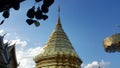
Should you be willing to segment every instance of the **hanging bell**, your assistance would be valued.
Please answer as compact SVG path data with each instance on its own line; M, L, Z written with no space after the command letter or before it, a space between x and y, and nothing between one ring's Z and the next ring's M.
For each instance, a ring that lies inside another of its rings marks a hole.
M32 7L32 8L27 11L27 17L32 18L34 18L35 12L35 6Z

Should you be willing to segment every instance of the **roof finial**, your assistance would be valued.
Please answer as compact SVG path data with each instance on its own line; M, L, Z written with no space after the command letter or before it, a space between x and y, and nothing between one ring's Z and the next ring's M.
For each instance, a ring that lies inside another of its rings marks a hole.
M56 31L61 30L63 30L62 27L60 19L60 5L58 5L58 17L57 24L55 29Z
M60 15L60 5L58 5L58 15Z

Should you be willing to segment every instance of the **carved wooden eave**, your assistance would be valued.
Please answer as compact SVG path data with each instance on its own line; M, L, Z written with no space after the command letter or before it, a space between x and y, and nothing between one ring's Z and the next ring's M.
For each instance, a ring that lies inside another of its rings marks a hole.
M13 68L17 68L18 66L17 62L16 53L15 44L11 45L10 44L9 42L5 43L3 41L4 36L0 36L0 68L7 68L5 67Z
M19 65L17 61L16 52L15 44L14 44L10 46L9 45L9 49L12 49L10 50L9 50L9 54L13 55L12 56L12 58L10 62L10 67L13 68L17 68Z

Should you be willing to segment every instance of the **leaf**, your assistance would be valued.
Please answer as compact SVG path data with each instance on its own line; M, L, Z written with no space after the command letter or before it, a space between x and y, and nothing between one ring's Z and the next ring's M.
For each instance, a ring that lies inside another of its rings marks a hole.
M40 26L40 23L38 21L34 20L34 23L36 27Z
M27 19L26 21L28 25L32 25L34 21L31 19Z
M4 22L4 21L3 19L0 24L1 26Z
M37 2L43 1L41 0L34 0Z

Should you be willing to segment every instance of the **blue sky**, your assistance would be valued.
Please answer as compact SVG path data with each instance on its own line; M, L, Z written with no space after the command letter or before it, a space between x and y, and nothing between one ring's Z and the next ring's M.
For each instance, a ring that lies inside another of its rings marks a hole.
M21 56L28 54L30 52L35 51L35 53L36 53L40 52L40 49L44 46L53 30L55 27L57 21L58 15L58 10L57 12L58 6L59 4L61 13L60 11L61 22L64 30L68 36L72 44L79 56L83 61L83 62L82 66L85 68L90 68L90 66L93 68L95 68L95 62L99 62L103 68L118 68L120 67L119 62L120 64L120 58L119 60L120 54L120 53L117 52L113 53L107 53L104 51L103 44L103 40L107 37L117 32L120 32L120 29L115 25L120 25L120 1L118 0L73 0L55 0L54 4L49 8L49 12L48 14L49 18L45 21L40 20L41 24L39 28L38 26L37 29L34 25L28 26L25 20L27 19L26 14L27 10L33 6L34 2L33 0L26 0L25 2L21 3L21 7L19 11L14 11L16 10L11 9L10 16L5 22L4 24L0 26L0 29L2 34L6 32L8 33L8 36L4 38L6 38L6 40L13 40L13 41L17 40L21 45L24 44L24 46L17 46L18 52L17 53L21 54ZM19 59L24 59L24 60L20 62L27 62L25 57ZM4 17L0 16L0 20L4 19L2 18ZM30 57L34 57L32 56L27 56ZM26 53L22 53L25 52L26 50ZM28 63L31 64L33 63ZM22 63L21 66L22 68ZM0 14L1 16L1 12Z

